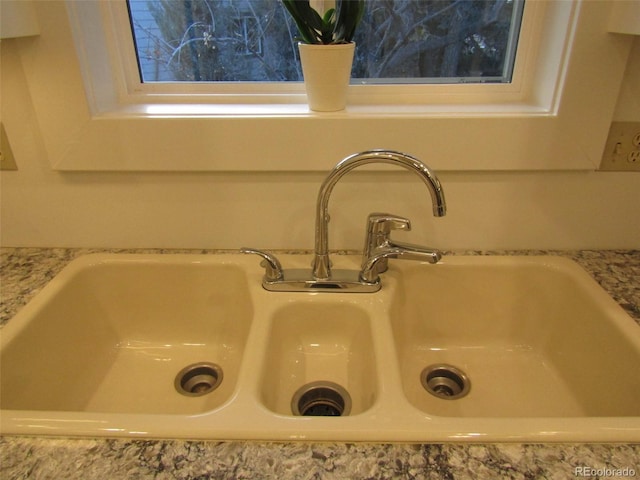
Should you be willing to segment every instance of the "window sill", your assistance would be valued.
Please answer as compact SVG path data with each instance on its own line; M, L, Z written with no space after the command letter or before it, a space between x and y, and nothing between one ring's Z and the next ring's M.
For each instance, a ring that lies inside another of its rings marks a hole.
M334 112L313 112L304 101L304 95L299 101L287 103L169 103L141 103L128 105L97 115L96 118L153 118L174 117L179 118L200 117L212 118L221 117L304 117L313 118L386 118L399 117L412 118L478 116L486 117L515 116L544 116L553 115L546 108L522 103L500 104L454 105L348 105L346 109Z

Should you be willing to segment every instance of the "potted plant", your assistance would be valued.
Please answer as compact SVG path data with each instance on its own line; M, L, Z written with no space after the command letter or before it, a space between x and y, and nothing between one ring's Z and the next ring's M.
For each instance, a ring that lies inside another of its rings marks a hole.
M322 15L312 7L309 0L282 0L283 4L294 20L300 33L298 45L307 95L310 108L317 111L335 111L344 109L354 53L355 45L353 38L357 27L364 13L365 0L335 0L335 8L330 8Z

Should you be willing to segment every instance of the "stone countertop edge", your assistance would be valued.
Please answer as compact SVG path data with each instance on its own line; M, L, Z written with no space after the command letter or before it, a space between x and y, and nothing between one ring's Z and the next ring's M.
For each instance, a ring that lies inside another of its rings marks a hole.
M0 479L81 479L86 480L110 478L156 479L356 479L410 478L415 479L495 479L499 478L546 479L628 477L640 477L640 437L637 444L602 444L564 443L559 444L481 443L412 444L406 443L382 444L360 443L246 442L34 437L0 436ZM233 252L229 250L28 248L4 248L0 249L0 284L1 288L0 327L7 322L72 259L90 253L198 253L216 254ZM458 251L445 254L486 255L557 255L573 259L592 275L596 280L640 326L640 250L527 250L523 251ZM310 253L306 251L287 251L286 253Z

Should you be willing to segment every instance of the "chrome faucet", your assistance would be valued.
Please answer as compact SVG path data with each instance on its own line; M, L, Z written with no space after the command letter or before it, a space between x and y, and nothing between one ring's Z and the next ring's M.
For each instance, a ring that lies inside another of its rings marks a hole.
M405 218L387 214L371 214L368 219L367 228L367 237L363 254L362 267L360 272L348 270L331 270L328 242L328 224L329 220L328 205L331 192L336 184L345 174L359 166L376 163L397 165L417 174L429 189L433 207L433 215L438 217L446 215L446 204L442 187L436 175L422 161L403 153L386 150L371 150L349 156L338 163L332 170L321 185L317 199L315 230L315 253L311 271L298 269L283 270L277 258L269 253L254 249L242 248L241 252L261 255L266 270L263 285L267 290L280 291L337 291L372 292L380 289L379 273L385 271L388 258L403 258L427 261L435 264L442 255L436 250L404 243L392 242L389 237L390 231L394 229L410 230L410 222Z
M435 174L421 161L404 153L382 150L372 150L348 156L336 165L326 178L320 188L316 204L315 249L315 254L313 266L313 276L317 279L326 279L330 277L330 264L328 252L328 224L329 220L328 207L329 198L336 183L348 172L360 166L375 163L382 163L400 166L418 175L428 188L431 196L434 216L440 217L446 215L446 204L441 184Z

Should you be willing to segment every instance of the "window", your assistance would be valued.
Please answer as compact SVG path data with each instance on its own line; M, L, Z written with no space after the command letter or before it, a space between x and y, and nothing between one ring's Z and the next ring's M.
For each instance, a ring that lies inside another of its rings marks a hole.
M62 2L35 2L42 21L39 41L23 45L23 62L27 82L50 161L56 171L326 171L347 154L373 148L400 149L425 160L436 171L483 171L590 170L599 164L633 39L608 32L607 27L612 2L529 1L525 3L511 82L472 84L387 84L351 85L347 111L323 114L308 111L303 85L299 82L219 82L212 93L210 82L141 82L131 36L131 26L125 1L93 2L70 0Z
M355 83L506 83L511 81L524 0L369 0L355 39L357 46L352 77ZM156 0L128 0L142 82L171 81L175 82L194 81L302 81L295 40L296 26L280 2L272 0L192 0L176 2Z

